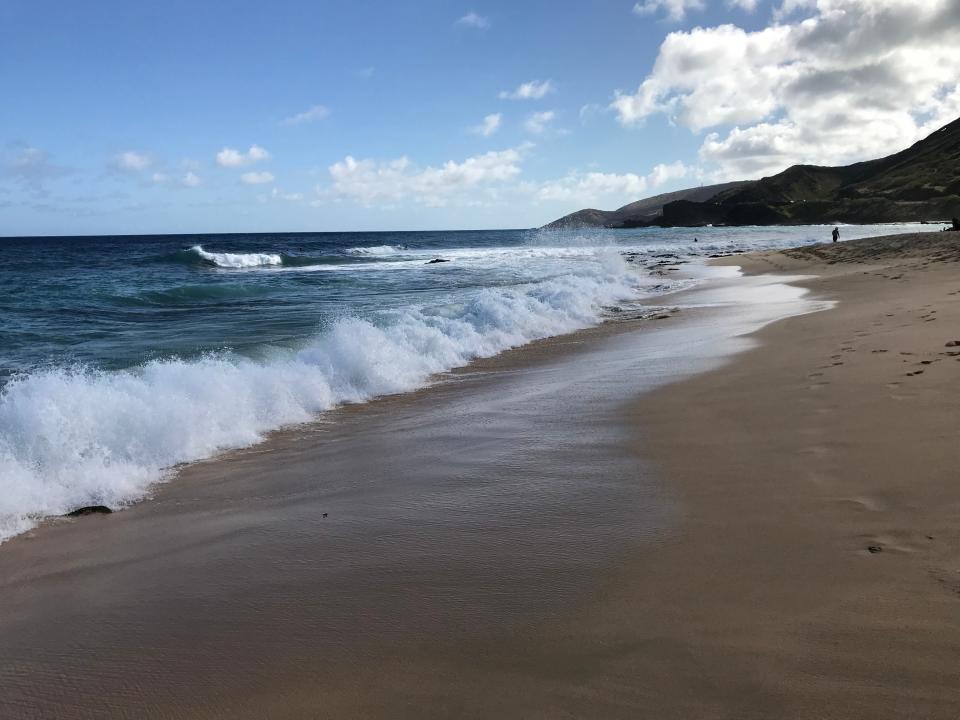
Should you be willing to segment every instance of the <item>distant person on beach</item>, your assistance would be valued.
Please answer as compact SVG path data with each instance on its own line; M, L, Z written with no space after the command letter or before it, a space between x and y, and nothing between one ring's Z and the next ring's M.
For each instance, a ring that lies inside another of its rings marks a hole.
M959 218L955 216L952 219L952 228L950 228L954 231L960 231L960 218Z
M834 243L838 242L839 236L840 235L838 227L835 227L832 232L832 236L833 240Z

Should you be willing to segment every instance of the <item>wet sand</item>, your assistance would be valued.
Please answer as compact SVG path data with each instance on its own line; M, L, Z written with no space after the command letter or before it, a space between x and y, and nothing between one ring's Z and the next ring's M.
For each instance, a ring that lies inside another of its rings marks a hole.
M678 529L675 499L653 467L634 450L624 411L631 398L666 382L712 367L746 342L738 337L777 317L810 309L798 292L775 281L730 279L716 284L714 301L736 292L744 301L728 307L688 308L671 320L616 323L520 349L443 378L429 390L332 412L320 423L278 434L262 446L185 468L151 500L120 513L53 522L0 547L0 683L4 717L424 717L520 711L500 692L498 676L520 657L514 644L553 618L570 617L637 549L655 546Z
M0 701L3 717L219 717L831 718L958 717L960 711L956 666L960 655L960 413L956 401L960 364L945 344L960 332L960 268L942 239L895 251L882 243L735 259L750 271L818 275L799 281L837 308L811 303L760 275L675 299L685 307L674 319L613 326L544 343L486 362L423 392L339 411L331 421L277 435L263 446L190 467L149 501L122 513L50 524L0 547ZM747 339L770 319L792 315ZM730 305L732 291L754 300Z

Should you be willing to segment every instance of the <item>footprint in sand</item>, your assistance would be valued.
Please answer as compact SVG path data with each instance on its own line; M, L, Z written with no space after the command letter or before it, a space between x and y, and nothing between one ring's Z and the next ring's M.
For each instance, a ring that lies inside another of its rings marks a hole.
M912 553L920 551L925 546L929 545L929 541L924 538L922 542L920 537L909 531L893 531L885 534L860 536L866 551L875 554L879 552L889 552ZM871 548L880 548L880 550L871 550Z
M924 373L924 370L917 370L910 372L906 373L906 376L910 377L922 374Z

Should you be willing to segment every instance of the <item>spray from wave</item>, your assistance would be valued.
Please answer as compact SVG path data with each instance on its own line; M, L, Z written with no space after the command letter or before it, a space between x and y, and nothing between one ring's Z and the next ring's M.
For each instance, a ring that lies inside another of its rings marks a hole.
M206 251L201 245L196 245L177 254L177 259L182 259L188 262L193 261L202 264L231 269L241 269L268 266L278 266L283 264L283 258L280 254L272 253L219 253Z
M298 350L261 363L224 353L189 361L174 359L151 362L131 371L105 372L83 367L50 369L14 378L0 392L0 541L31 528L43 517L62 514L80 506L98 504L119 507L144 497L152 484L163 479L176 464L209 457L223 450L257 444L270 430L311 420L318 413L344 403L362 402L376 396L408 391L425 386L433 375L535 340L587 327L600 321L602 307L634 295L636 279L616 252L599 252L594 262L583 263L582 271L527 285L479 290L464 304L436 308L412 307L383 314L375 320L343 319Z

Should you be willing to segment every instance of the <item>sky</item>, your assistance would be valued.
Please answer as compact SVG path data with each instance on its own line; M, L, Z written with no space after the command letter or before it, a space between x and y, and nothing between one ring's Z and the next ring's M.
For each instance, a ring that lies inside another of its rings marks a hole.
M33 235L402 230L535 227L582 207L612 209L640 198L686 187L774 174L794 163L844 164L897 152L960 115L960 0L472 0L344 1L0 0L0 236Z

